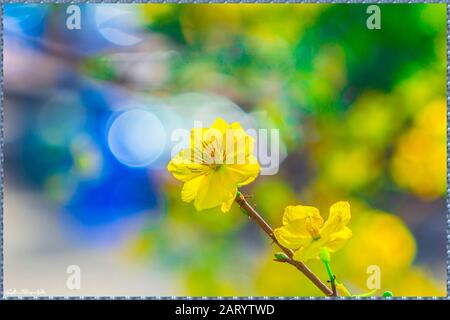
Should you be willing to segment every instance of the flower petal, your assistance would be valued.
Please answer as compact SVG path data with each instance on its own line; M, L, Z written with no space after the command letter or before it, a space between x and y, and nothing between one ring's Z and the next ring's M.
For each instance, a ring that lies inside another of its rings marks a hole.
M283 216L283 225L287 225L291 224L300 227L300 229L306 229L306 224L309 223L314 227L318 229L322 226L323 222L323 218L322 218L318 209L314 207L310 206L305 206L300 205L296 206L286 206Z
M202 175L188 181L184 183L182 190L181 195L182 200L186 202L190 202L196 198L197 194L200 186L203 180L207 178L203 175Z
M194 204L197 210L201 210L215 207L220 206L225 202L228 204L235 197L237 192L237 188L235 184L224 176L224 169L219 169L214 171L203 179L199 187L196 198Z
M225 135L226 155L226 163L233 164L243 164L247 163L248 157L253 155L253 149L255 141L253 137L249 135L241 128L239 124L233 123L230 128L226 131Z
M226 169L230 176L233 181L240 186L246 185L252 182L258 175L260 171L260 166L255 157L252 156L248 164L230 164L226 165Z
M274 229L274 235L280 244L285 247L291 249L296 250L311 243L312 239L309 233L305 232L301 233L302 232L297 232L289 225Z
M223 119L219 117L220 118L217 118L211 126L210 128L219 130L224 134L227 129L230 128L230 125Z
M192 161L191 156L190 149L184 149L170 161L167 168L169 172L171 172L175 178L181 181L185 182L190 180L201 175L208 174L211 170L208 166Z
M323 226L321 230L321 235L325 237L329 236L331 234L339 231L347 225L351 217L350 203L343 201L341 201L334 204L330 207L330 211L329 216L327 220Z
M224 213L229 211L230 210L233 203L236 197L235 198L235 194L233 197L229 197L231 198L227 201L222 203L221 207L221 211L224 212Z
M352 232L348 227L344 227L343 229L338 232L331 234L331 235L325 245L330 251L331 252L335 252L344 246L348 239L349 240L352 236Z
M310 245L305 246L296 251L293 256L294 260L300 261L304 261L304 262L315 258L320 254L321 242L319 241L312 241Z

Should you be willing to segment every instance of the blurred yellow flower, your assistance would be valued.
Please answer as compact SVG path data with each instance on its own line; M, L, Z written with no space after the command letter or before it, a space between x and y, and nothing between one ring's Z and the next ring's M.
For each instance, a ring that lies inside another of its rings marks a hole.
M372 182L380 175L382 168L382 161L376 149L362 145L362 146L349 147L341 145L337 145L334 147L330 147L324 155L321 155L321 178L327 181L329 185L340 189L344 191L348 191L359 190Z
M220 206L223 212L229 211L237 192L237 188L253 181L261 170L259 164L253 153L254 139L245 133L240 124L236 122L229 124L219 117L210 128L193 128L191 132L190 148L182 150L179 154L172 159L168 165L168 171L172 173L174 177L184 183L181 195L183 201L188 202L194 201L194 205L197 210L207 209Z
M351 218L350 203L342 201L336 203L330 207L330 213L328 219L325 224L317 208L308 206L289 206L285 208L283 219L283 226L274 230L274 235L280 244L295 251L293 259L305 261L312 259L318 256L322 247L328 248L329 252L334 252L341 248L352 235L351 230L346 226Z
M391 171L395 182L401 187L410 190L422 198L428 200L432 200L445 194L446 190L446 139L447 135L446 120L446 103L445 99L440 99L428 104L415 118L414 126L400 138L394 151L391 166Z
M352 227L354 231L354 238L344 249L339 256L340 259L335 261L334 266L334 270L341 278L353 284L355 289L362 290L366 287L369 266L378 266L382 272L382 290L391 290L398 294L398 290L394 285L398 279L404 277L404 272L409 269L414 259L416 251L416 246L414 238L404 221L398 216L382 211L369 209L365 210L361 209L353 222Z

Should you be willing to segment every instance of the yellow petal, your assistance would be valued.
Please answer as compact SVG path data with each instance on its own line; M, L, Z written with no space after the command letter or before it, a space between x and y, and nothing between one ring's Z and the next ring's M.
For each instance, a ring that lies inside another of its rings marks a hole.
M310 244L301 248L295 252L293 258L298 261L307 261L316 258L320 253L321 244L320 241L312 241Z
M226 121L219 117L220 118L217 118L211 126L210 128L212 129L216 129L222 132L223 135L227 129L231 127L230 126Z
M226 165L226 169L230 176L233 181L240 186L246 185L253 181L258 175L260 171L260 166L255 157L252 158L248 164L232 164Z
M191 129L190 142L190 146L193 147L195 142L199 143L200 142L206 140L205 137L209 136L210 137L215 136L214 132L219 132L222 136L222 138L225 133L226 129L230 127L222 118L217 118L211 126L210 128L201 128L195 127ZM207 132L210 131L210 133ZM212 131L210 130L213 129Z
M200 185L205 177L206 176L202 175L188 181L184 183L182 190L181 196L182 200L186 202L190 202L196 198Z
M199 187L197 195L195 199L194 205L197 210L201 210L211 208L218 206L221 206L224 202L229 203L235 196L237 192L237 188L235 184L224 176L224 169L219 169L214 171L203 179Z
M298 232L292 228L292 226L289 225L274 229L274 235L280 244L285 247L291 249L296 250L311 243L312 239L309 233L305 231L306 232Z
M352 236L352 232L348 227L344 227L344 228L337 232L330 235L325 245L330 251L331 252L335 252L344 246L348 239L349 240Z
M341 201L334 204L330 207L330 211L329 216L327 220L323 226L320 232L322 236L326 237L331 234L339 231L347 225L351 217L350 203L343 201Z
M322 218L318 209L314 207L310 206L305 206L300 205L296 206L290 206L286 207L283 216L283 225L287 225L291 224L295 227L296 225L300 229L305 229L309 225L314 228L318 229L322 226L323 222L323 218Z
M231 123L230 127L233 129L242 129L242 128L239 122L234 122L232 123Z
M241 164L246 163L249 156L253 154L253 149L255 141L253 137L249 135L239 126L239 128L228 129L225 134L226 156L226 163L234 163Z
M208 166L192 161L190 149L184 149L170 161L167 168L169 172L171 172L175 178L181 181L185 182L190 180L201 175L207 174L212 170Z
M224 213L229 211L235 199L235 194L233 197L229 197L231 198L227 201L222 203L221 207L221 211L224 212Z

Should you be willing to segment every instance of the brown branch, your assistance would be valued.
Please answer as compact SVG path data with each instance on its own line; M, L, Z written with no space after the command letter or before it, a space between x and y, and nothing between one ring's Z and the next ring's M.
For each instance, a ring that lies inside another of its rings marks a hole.
M235 200L238 205L247 213L249 217L253 219L258 225L272 240L289 258L290 260L285 262L287 262L294 266L300 271L311 281L327 296L333 296L333 292L303 263L299 261L293 259L294 252L292 250L281 245L276 238L273 233L273 229L271 227L257 211L248 203L243 195L239 191Z
M331 280L332 294L333 295L331 296L336 297L338 296L337 292L336 283L336 277L337 276L333 275L334 278L332 282Z

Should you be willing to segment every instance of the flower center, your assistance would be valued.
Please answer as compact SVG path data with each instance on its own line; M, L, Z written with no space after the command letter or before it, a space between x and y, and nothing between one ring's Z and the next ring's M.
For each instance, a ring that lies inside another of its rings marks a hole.
M221 164L209 164L208 166L213 170L215 171L220 169L221 168Z
M315 240L319 240L320 238L319 228L318 228L317 224L314 224L311 218L312 217L308 217L306 221L306 228L307 230L310 234L314 241Z
M314 241L317 240L319 240L321 238L319 233L317 229L313 229L308 231L310 232L310 233Z
M194 154L194 160L197 162L207 166L214 170L218 170L224 162L225 155L221 145L218 140L214 139L208 140L201 140L201 147L193 146Z

